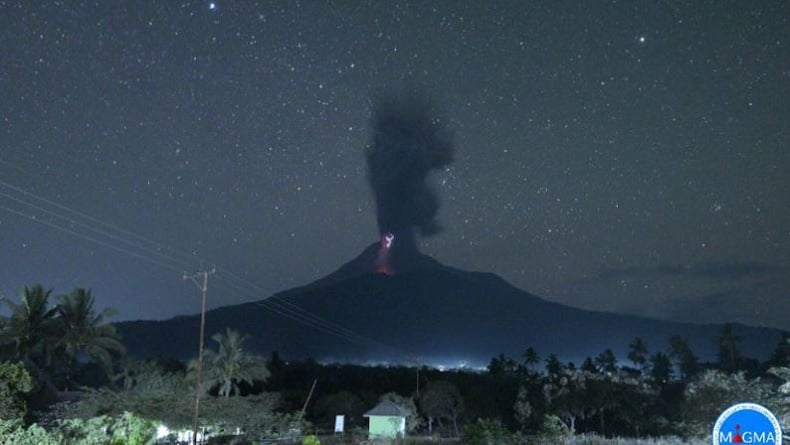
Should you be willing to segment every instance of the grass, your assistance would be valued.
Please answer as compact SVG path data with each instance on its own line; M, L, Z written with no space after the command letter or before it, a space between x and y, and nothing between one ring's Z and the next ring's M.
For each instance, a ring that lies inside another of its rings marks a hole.
M710 445L710 438L704 438L685 440L674 436L653 438L606 438L595 435L586 434L582 434L571 437L567 443L569 445Z

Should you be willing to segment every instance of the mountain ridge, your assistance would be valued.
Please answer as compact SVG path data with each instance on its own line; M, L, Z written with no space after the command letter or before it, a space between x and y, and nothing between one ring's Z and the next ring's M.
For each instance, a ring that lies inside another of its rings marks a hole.
M499 276L486 272L468 272L448 266L420 253L403 272L391 276L376 272L377 244L373 244L334 272L310 283L280 292L264 300L217 308L206 312L206 338L229 327L250 335L247 346L254 353L267 355L273 351L288 359L312 358L326 361L410 363L419 357L420 362L449 365L463 363L479 366L501 353L518 358L528 346L545 355L554 353L563 359L579 363L584 357L593 356L608 348L624 359L628 343L638 336L647 342L651 352L668 350L668 337L675 335L687 337L693 350L706 360L715 357L715 337L721 330L721 325L678 323L630 315L584 310L549 301L515 287ZM158 321L129 321L116 324L130 353L137 356L187 358L196 355L199 314ZM734 324L736 334L743 338L741 348L746 356L765 359L780 339L780 330Z

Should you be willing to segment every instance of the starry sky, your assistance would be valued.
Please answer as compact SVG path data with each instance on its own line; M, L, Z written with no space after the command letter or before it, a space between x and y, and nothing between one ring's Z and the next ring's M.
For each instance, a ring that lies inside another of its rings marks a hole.
M200 311L200 291L183 274L217 267L209 282L209 307L252 301L329 274L377 239L375 208L367 182L364 155L374 94L405 81L416 83L435 98L456 140L456 162L430 178L443 203L438 217L445 231L421 242L422 251L453 267L497 273L513 284L547 299L579 307L685 321L732 321L790 329L790 176L790 3L782 1L327 1L0 1L0 293L13 299L23 286L38 283L63 294L75 287L92 288L98 307L117 307L116 319L161 319Z

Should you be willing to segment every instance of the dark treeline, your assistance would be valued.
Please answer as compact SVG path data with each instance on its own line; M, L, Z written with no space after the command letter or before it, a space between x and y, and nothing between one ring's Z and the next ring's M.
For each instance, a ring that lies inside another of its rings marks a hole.
M45 421L57 428L70 420L110 416L101 422L127 422L129 412L139 417L142 427L150 432L157 422L176 428L190 428L198 376L202 390L201 424L218 434L241 430L254 437L283 438L297 431L322 433L331 432L336 414L346 415L346 425L355 437L364 437L367 421L362 415L383 400L393 401L407 412L408 434L462 437L466 443L525 443L537 437L542 444L559 435L589 434L626 437L669 436L704 437L720 412L735 402L750 401L762 404L782 418L790 418L790 335L784 334L767 361L758 361L740 349L740 339L728 323L712 336L718 351L715 361L702 362L684 337L674 336L661 345L649 345L637 337L628 346L627 357L617 357L609 348L578 363L565 362L553 354L526 347L521 357L493 356L485 370L440 370L429 367L322 364L312 360L284 361L274 352L268 359L246 352L244 333L228 329L207 339L202 374L196 372L196 359L185 363L168 357L145 361L126 356L121 339L106 319L112 312L95 312L91 292L82 288L56 297L39 285L23 290L17 302L3 299L11 314L0 318L0 419L17 419L3 427L19 434L37 434L31 423ZM63 400L76 389L78 402ZM315 391L308 397L315 381Z
M271 377L264 385L265 390L279 392L283 404L281 408L286 411L301 409L307 397L313 381L317 381L316 389L307 411L310 419L318 426L331 427L335 414L346 414L352 425L360 425L363 421L362 414L374 406L382 395L393 392L405 397L414 399L419 410L421 397L435 382L446 382L459 390L463 403L463 418L473 420L479 418L503 419L512 427L516 426L513 419L512 412L518 391L519 380L516 375L496 376L486 372L475 372L467 370L440 371L429 367L383 366L369 366L346 364L320 364L312 360L283 363L274 353L268 363ZM343 408L356 407L351 413Z
M790 338L786 333L770 358L764 362L749 357L738 348L738 340L729 324L712 339L720 346L717 360L703 363L688 346L686 339L674 336L652 350L639 337L630 343L628 357L616 357L609 348L577 364L563 362L552 353L542 358L534 348L527 348L522 357L514 358L501 355L492 358L486 371L457 370L443 371L427 367L383 366L375 367L344 364L320 364L312 360L283 363L275 352L267 363L272 376L256 390L280 392L283 410L300 410L315 379L317 386L307 409L308 418L319 428L330 428L336 414L346 414L352 425L359 425L364 411L374 405L382 394L394 392L414 400L422 419L421 428L428 428L428 419L421 402L432 384L439 383L457 389L462 406L458 419L467 426L480 419L494 419L506 430L535 434L552 427L546 423L559 423L559 428L570 433L595 433L600 435L633 437L671 435L689 436L701 433L729 403L745 400L757 400L769 406L778 385L784 382L775 371L790 364ZM447 414L436 419L433 432L452 434Z

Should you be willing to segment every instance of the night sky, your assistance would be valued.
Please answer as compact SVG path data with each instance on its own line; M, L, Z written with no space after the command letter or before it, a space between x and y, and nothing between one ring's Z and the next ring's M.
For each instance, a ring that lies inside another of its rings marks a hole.
M117 307L117 319L158 319L200 311L199 289L181 275L217 266L209 282L210 307L257 300L332 272L378 239L375 206L366 177L365 151L374 94L408 81L436 98L444 123L455 132L455 162L430 178L443 204L437 217L445 230L421 242L422 251L453 267L495 273L533 294L574 306L685 321L734 321L790 329L790 131L790 3L783 1L579 1L575 2L423 1L132 1L0 2L0 292L14 299L22 286L38 283L63 294L75 287L92 288L99 307Z

